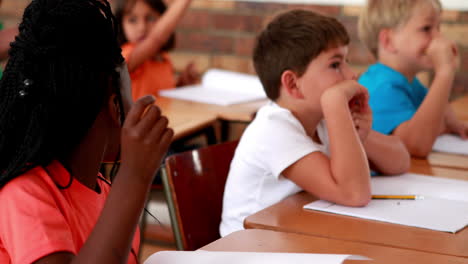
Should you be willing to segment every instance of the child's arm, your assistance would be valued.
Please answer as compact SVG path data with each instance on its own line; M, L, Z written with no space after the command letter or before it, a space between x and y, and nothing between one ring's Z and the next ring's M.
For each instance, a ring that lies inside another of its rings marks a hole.
M367 138L363 143L367 155L372 168L383 174L390 175L394 175L404 173L408 171L410 167L410 163L411 159L407 149L400 139L396 136L392 135L384 135L371 129Z
M348 102L354 97L362 95L367 98L367 90L355 81L345 81L325 91L321 98L321 103L329 134L330 148L330 158L319 152L315 152L308 155L298 161L283 171L283 175L291 180L305 190L315 195L319 198L340 204L351 206L364 206L370 201L370 173L367 158L354 125L348 105ZM364 105L368 108L366 100Z
M444 125L445 125L442 129L442 133L453 133L459 135L461 138L466 139L468 138L468 124L462 121L458 120L451 106L449 105L448 105L445 116L445 121Z
M174 31L177 24L181 19L184 13L190 4L192 0L175 0L167 10L155 24L145 39L138 43L130 55L127 61L128 68L131 73L134 70L146 60L156 54Z
M433 144L436 138L440 133L440 129L441 125L444 121L444 117L453 81L456 68L457 53L453 43L440 37L431 42L427 52L431 56L435 70L435 77L433 82L426 97L414 115L410 120L403 123L395 129L394 134L400 137L412 156L425 157L431 152Z
M193 61L188 64L187 65L184 70L180 75L177 82L176 87L191 85L198 83L200 80L200 76L197 70Z
M171 129L167 129L167 119L161 116L158 108L154 104L154 97L146 96L137 101L128 114L123 127L121 143L122 149L122 164L116 177L102 212L93 230L83 246L76 256L66 252L57 252L43 258L34 263L42 264L69 263L126 263L140 215L146 200L152 180L171 141L173 133Z
M353 99L350 104L350 108L355 126L368 157L371 169L375 170L383 174L391 175L400 174L408 171L410 166L410 156L405 146L397 136L391 135L385 135L371 129L372 125L372 115L370 109L368 113L362 113L360 103Z

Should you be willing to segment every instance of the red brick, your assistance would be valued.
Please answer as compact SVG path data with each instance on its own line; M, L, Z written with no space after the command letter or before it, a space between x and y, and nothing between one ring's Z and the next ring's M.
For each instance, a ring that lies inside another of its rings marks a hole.
M339 6L318 5L296 4L289 4L288 7L289 10L296 9L302 9L311 11L325 15L332 16L338 16L341 12L341 7Z
M236 39L235 44L235 53L238 55L242 56L246 56L251 57L253 52L254 46L256 41L256 37L255 36L252 36L248 37L240 37Z
M459 15L458 20L460 22L468 22L468 11L459 11Z
M348 59L350 63L355 64L363 64L367 65L375 62L375 60L372 55L364 45L357 41L352 41L349 46Z
M358 40L357 25L358 20L357 17L341 17L337 19L345 26L345 27L352 40Z
M262 17L254 15L249 15L227 14L212 14L213 24L213 29L218 30L244 31L247 32L257 32L261 29L262 25Z
M206 29L211 27L212 21L212 17L211 12L207 11L191 10L189 10L184 16L181 21L178 27L178 28L185 29L194 29L201 30Z
M269 14L278 12L287 8L286 4L273 3L269 3L251 2L237 1L236 4L236 13L246 13L265 14Z
M235 56L222 55L220 56L213 56L212 61L212 67L224 69L234 71L248 73L252 74L255 72L254 70L252 61L248 58L242 58Z
M233 53L233 43L234 42L232 37L218 36L205 33L201 32L178 32L177 39L177 49L188 51L209 52Z

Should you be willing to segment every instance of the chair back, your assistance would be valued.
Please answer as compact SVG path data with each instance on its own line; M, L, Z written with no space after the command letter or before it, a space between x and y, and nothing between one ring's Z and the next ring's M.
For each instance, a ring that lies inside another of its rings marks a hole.
M169 208L170 215L178 249L181 250L195 250L220 238L219 229L219 225L221 220L222 204L224 188L231 163L238 141L234 141L206 147L191 151L181 153L170 156L166 159L165 166L165 176L163 177Z

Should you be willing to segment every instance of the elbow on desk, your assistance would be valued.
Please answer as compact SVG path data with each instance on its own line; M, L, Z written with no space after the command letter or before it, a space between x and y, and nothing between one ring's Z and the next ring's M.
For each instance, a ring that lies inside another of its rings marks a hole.
M424 159L427 158L427 157L432 150L432 145L428 146L424 146L423 144L408 144L406 145L408 150L411 155L411 156Z
M367 205L370 202L371 198L371 193L370 188L367 190L356 190L344 193L343 194L343 195L334 201L333 202L343 205L347 206L356 207L363 207Z
M411 156L409 152L405 148L403 153L398 157L397 162L393 163L392 162L392 166L388 166L384 169L380 170L380 172L386 175L397 175L405 173L409 171L411 166Z
M370 201L371 200L371 196L370 192L368 193L363 193L358 195L354 195L350 197L349 198L346 205L348 206L357 207L363 207L367 205Z

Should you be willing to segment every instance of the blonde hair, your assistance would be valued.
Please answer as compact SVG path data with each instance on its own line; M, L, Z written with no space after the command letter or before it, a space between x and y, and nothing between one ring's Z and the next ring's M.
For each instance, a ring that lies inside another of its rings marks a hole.
M414 8L421 3L427 3L432 4L436 11L442 11L442 6L439 0L368 0L366 5L359 18L358 25L358 32L360 40L364 43L374 56L378 59L378 51L379 35L382 30L395 28L406 23L410 18Z

